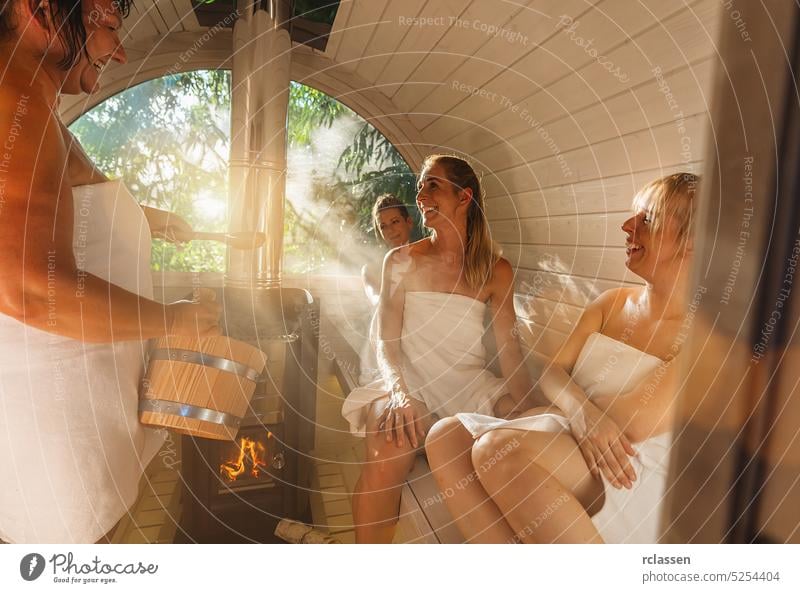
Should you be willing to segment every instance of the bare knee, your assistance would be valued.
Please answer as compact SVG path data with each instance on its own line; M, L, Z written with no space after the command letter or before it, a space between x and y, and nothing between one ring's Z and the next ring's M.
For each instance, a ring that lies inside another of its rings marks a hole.
M428 433L425 443L425 450L432 467L440 465L469 450L473 442L471 436L460 421L454 417L448 417L436 422Z
M366 451L366 458L362 468L361 478L372 488L390 488L401 485L412 467L417 452L408 445L399 448L394 441L386 442L381 438L374 439L368 439Z
M425 442L425 449L426 453L429 457L438 455L443 449L448 448L455 432L461 424L456 417L448 417L440 420L433 425L428 433Z
M518 454L522 452L521 441L515 432L498 430L486 433L477 440L472 450L472 459L473 465L481 481L489 479L507 481L513 478L519 471L523 471L519 462L524 460L525 456ZM528 464L532 463L528 458Z

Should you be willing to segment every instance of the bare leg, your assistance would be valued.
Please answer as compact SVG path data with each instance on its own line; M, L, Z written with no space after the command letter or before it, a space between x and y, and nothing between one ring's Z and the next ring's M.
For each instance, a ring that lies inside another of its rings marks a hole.
M456 524L468 543L498 543L512 541L514 532L505 519L480 482L472 464L471 453L474 439L457 418L451 417L437 422L429 433L425 446L430 465L446 504Z
M473 449L473 464L478 470L479 479L514 530L515 539L528 543L603 543L601 538L589 516L602 508L604 496L603 484L591 475L575 440L567 433L558 433L502 429L490 432L480 437Z
M366 458L362 467L362 471L353 493L353 511L356 539L357 543L391 543L398 518L400 499L403 483L412 468L418 449L414 449L407 440L403 447L398 447L395 441L387 442L384 433L379 430L378 424L382 413L388 401L388 396L373 403L368 414L366 430ZM430 427L430 413L421 415Z

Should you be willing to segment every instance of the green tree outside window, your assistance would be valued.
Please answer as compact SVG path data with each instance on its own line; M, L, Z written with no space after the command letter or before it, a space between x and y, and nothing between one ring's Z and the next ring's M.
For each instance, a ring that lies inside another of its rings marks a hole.
M223 70L200 70L157 78L128 89L102 102L75 121L70 127L99 168L110 177L122 179L140 203L176 212L201 232L226 230L227 168L230 134L230 72ZM284 252L284 271L297 274L354 272L367 258L379 256L369 214L375 197L391 191L413 206L415 177L393 145L371 125L334 98L311 87L292 82L288 114L288 160ZM154 239L152 263L153 270L222 272L226 261L223 244L197 240L182 247Z

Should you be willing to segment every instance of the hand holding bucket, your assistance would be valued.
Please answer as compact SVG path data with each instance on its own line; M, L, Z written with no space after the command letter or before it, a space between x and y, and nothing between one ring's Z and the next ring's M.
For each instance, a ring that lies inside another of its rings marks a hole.
M167 306L168 318L168 334L201 338L221 335L221 330L219 324L219 319L222 309L221 305L216 302L216 294L214 290L206 288L200 288L194 291L193 300L181 300Z

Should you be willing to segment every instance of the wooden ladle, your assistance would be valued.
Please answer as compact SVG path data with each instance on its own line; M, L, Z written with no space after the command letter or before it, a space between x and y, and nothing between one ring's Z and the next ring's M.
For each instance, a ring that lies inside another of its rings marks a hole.
M235 232L231 233L213 232L201 232L197 231L192 234L192 240L209 240L223 242L235 249L255 249L260 247L265 243L266 237L264 233L256 232Z

